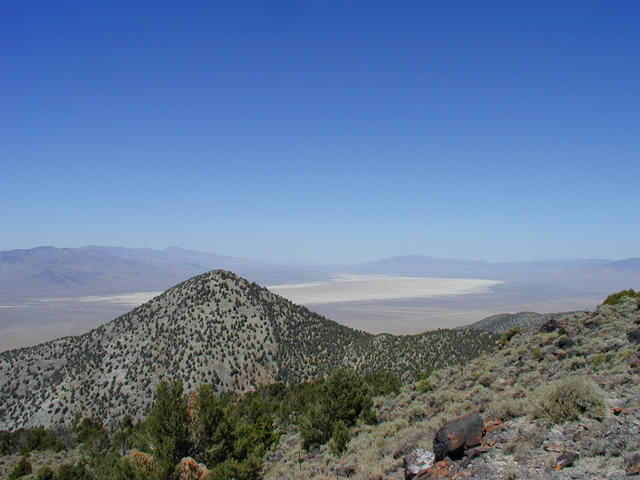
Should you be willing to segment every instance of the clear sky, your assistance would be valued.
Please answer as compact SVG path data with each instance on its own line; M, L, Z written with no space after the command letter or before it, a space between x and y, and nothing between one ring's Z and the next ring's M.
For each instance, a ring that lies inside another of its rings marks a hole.
M640 2L487 1L241 2L2 1L0 7L0 249L96 244L160 248L174 245L230 255L268 259L363 260L407 254L498 260L581 257L624 258L640 254Z

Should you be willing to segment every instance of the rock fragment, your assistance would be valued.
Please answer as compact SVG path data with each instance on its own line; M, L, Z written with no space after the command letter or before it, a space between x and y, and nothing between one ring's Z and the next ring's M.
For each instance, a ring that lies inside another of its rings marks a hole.
M448 458L443 460L438 462L417 477L416 480L445 479L455 479L461 467Z
M555 468L556 470L560 470L567 467L571 467L576 459L580 456L574 452L567 451L563 453L556 459Z

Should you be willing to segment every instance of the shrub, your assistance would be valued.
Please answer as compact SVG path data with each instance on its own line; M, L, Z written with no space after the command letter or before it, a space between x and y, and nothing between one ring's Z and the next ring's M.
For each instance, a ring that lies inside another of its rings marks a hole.
M520 333L521 333L522 329L520 326L515 326L504 332L502 336L499 341L499 345L504 345L510 341L513 337Z
M46 466L39 469L36 476L36 480L55 480L55 473L50 467Z
M303 447L307 450L325 443L332 437L336 423L341 421L348 427L354 425L358 418L367 423L375 423L375 414L372 410L372 402L370 388L359 375L351 370L342 368L335 371L326 381L317 384L318 389L314 400L309 404L305 406L305 411L298 417L297 422L303 442Z
M506 420L524 415L527 411L527 402L521 399L505 398L506 399L491 402L488 408L488 415L502 420Z
M533 349L531 353L531 358L534 360L541 358L542 354L541 347L539 346Z
M364 380L371 388L373 395L388 395L393 393L395 395L399 394L402 386L402 383L398 377L398 376L390 372L381 372L379 373L369 374L365 375Z
M153 454L160 467L165 473L171 471L181 458L187 455L189 448L189 441L187 427L188 414L187 409L187 402L183 395L183 385L179 382L170 383L163 381L157 385L153 406L146 420L147 429L154 447Z
M62 464L59 469L55 480L94 480L94 478L86 469L82 464L73 465L69 464Z
M19 478L32 472L32 468L27 456L22 456L7 479L12 480Z
M349 429L343 421L340 421L335 424L332 438L329 444L329 446L334 454L338 455L345 451L347 443L351 440L351 435Z
M600 353L593 356L590 361L591 364L594 369L600 366L605 360L605 356Z
M115 464L109 476L110 480L145 480L149 478L149 475L135 462L126 457L123 457Z
M92 454L99 454L104 452L111 447L108 436L104 428L100 422L89 418L84 418L81 422L74 427L72 431L75 433L75 441L84 445Z
M539 387L534 394L533 412L536 417L550 419L554 424L578 419L583 415L597 417L604 414L604 403L602 391L592 379L580 376L569 376Z
M429 391L433 390L433 386L430 380L428 379L421 379L417 384L417 388L422 392L429 392Z
M624 290L614 293L608 296L603 303L605 305L615 305L620 304L625 297L636 298L640 297L640 292L637 292L632 289Z

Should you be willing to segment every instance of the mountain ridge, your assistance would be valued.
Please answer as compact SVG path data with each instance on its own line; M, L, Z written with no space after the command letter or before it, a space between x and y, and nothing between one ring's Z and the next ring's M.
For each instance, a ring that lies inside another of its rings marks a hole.
M162 379L181 379L188 390L204 383L212 383L218 391L247 391L260 384L278 382L297 382L328 374L339 366L348 366L363 371L388 370L407 376L417 374L420 369L468 359L493 347L495 338L492 334L468 329L438 330L416 335L396 336L385 334L374 335L342 326L225 270L214 270L182 282L146 303L104 325L79 336L66 337L39 345L0 353L0 429L45 425L69 424L80 415L87 413L103 419L112 426L125 415L140 417L148 412L156 384Z

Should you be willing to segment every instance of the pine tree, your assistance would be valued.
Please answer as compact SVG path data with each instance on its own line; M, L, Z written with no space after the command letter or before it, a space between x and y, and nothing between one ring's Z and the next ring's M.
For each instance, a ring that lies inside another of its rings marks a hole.
M162 477L170 478L174 468L180 459L188 455L190 446L188 434L188 425L187 402L183 394L183 386L181 382L174 382L170 383L163 381L158 384L156 389L154 403L146 422L153 450L153 454Z

